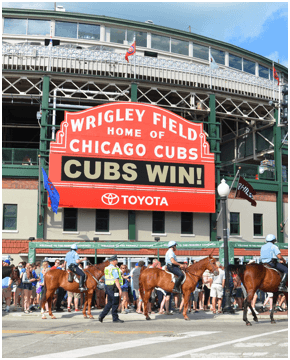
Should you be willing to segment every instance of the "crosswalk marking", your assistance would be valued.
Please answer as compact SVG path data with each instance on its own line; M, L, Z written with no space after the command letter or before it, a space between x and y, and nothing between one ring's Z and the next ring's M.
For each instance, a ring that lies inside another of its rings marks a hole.
M119 351L130 348L134 348L140 346L146 346L158 343L164 343L194 337L213 334L213 333L217 333L220 331L194 331L178 334L178 336L160 336L143 339L134 340L125 342L118 342L120 343L102 345L85 348L77 349L61 352L51 354L47 354L33 357L31 358L75 358L88 356L115 351Z
M202 351L206 351L211 349L223 346L250 340L254 339L254 338L267 336L281 332L288 331L288 329L284 329L282 330L272 331L272 332L255 335L230 341L225 342L211 345L195 349L193 349L178 353L169 355L162 358L176 358L184 356L189 356L192 354L197 353Z

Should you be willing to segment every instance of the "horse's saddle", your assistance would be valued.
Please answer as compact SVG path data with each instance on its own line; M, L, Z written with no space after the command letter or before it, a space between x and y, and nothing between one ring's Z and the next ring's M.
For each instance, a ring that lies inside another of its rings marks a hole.
M68 274L68 282L72 282L74 281L78 283L79 283L80 275L78 275L74 273L70 270L69 269L67 270ZM86 280L87 277L85 273L85 278L84 282L85 284Z
M283 273L277 269L272 267L272 266L267 263L264 263L263 266L268 269L275 271L279 274L281 278L283 277Z
M178 277L179 276L177 276L174 274L165 269L163 270L171 276L171 282L175 283L175 282ZM186 279L186 275L184 271L182 271L184 275L183 281L182 281L181 285L183 285L183 283L184 283Z

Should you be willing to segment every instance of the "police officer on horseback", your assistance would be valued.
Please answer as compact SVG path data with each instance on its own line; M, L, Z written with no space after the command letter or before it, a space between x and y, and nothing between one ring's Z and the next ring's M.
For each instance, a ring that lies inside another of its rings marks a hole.
M79 288L80 292L86 291L87 289L84 285L85 278L85 274L81 268L77 265L82 262L87 260L87 258L80 259L80 257L78 253L77 252L78 248L76 244L71 245L71 251L70 251L66 254L65 261L69 270L76 274L80 276L79 284Z
M269 234L266 238L266 244L262 246L261 251L261 259L262 263L268 263L271 267L275 268L283 273L283 276L280 284L277 290L283 292L288 291L286 285L288 278L288 267L284 265L282 265L287 263L286 262L284 258L283 258L279 249L274 243L277 241L275 236L273 234ZM278 259L283 262L283 263L278 262Z
M174 287L172 291L174 293L182 293L181 288L181 284L184 278L184 274L181 270L184 266L185 265L177 263L177 258L175 254L177 243L174 241L170 241L168 244L168 251L166 252L165 259L168 271L178 276L178 277L175 282Z

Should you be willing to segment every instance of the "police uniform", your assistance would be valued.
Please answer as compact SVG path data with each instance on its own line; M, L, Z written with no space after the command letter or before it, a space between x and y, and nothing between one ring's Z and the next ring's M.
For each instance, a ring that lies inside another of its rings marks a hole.
M124 322L118 318L118 309L120 297L119 290L116 284L116 279L118 279L121 287L123 285L123 281L122 274L121 270L116 266L110 263L111 264L104 269L105 279L105 292L108 296L107 303L103 310L99 316L99 321L102 322L106 315L109 313L110 309L112 309L113 322ZM109 260L110 262L116 260L117 260L117 255L110 257Z
M278 261L278 257L276 256L281 253L279 248L271 241L276 241L275 235L269 234L266 238L267 243L261 247L261 259L262 263L267 263L272 267L277 269L283 273L284 274L281 282L279 286L279 291L283 291L282 289L284 288L288 279L288 267Z
M177 293L182 293L180 286L184 278L184 275L182 271L179 267L178 265L174 264L171 263L171 258L173 258L177 263L177 258L172 248L172 247L177 245L175 241L170 241L168 244L168 250L166 253L165 257L165 261L168 271L179 277L176 279L174 287L172 292Z
M70 270L74 273L80 276L79 286L79 290L82 291L88 290L84 287L85 274L79 267L76 261L77 260L81 259L80 258L79 254L76 252L77 248L78 247L75 244L71 246L71 251L66 254L65 260L67 264L69 270Z

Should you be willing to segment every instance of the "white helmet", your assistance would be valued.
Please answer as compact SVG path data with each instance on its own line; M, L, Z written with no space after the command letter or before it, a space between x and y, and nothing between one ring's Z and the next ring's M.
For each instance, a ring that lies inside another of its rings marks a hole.
M71 244L71 249L76 250L78 249L77 244L73 244L72 246Z
M275 235L271 234L268 234L266 237L266 241L269 242L276 241L276 239Z
M170 241L168 244L168 248L170 248L177 245L178 244L174 241Z

